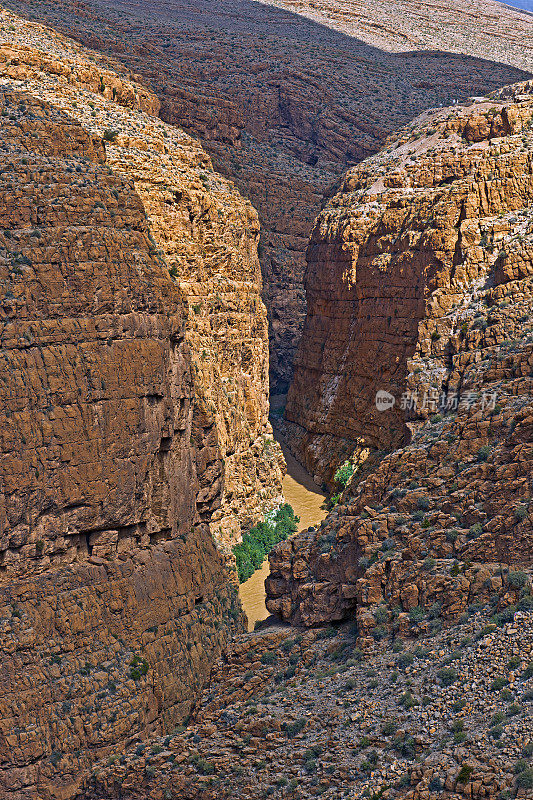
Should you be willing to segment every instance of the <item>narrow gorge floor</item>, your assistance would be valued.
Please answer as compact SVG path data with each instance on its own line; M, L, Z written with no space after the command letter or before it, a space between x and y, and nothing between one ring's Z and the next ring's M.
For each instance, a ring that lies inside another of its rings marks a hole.
M275 432L275 436L283 451L287 466L287 472L283 480L283 492L285 499L292 507L299 518L298 532L318 523L327 516L323 506L325 495L317 486L309 474L291 454L281 438ZM266 594L264 582L269 573L268 557L261 566L248 580L241 584L239 592L242 605L248 619L248 631L253 630L256 622L265 619L268 615L265 603Z

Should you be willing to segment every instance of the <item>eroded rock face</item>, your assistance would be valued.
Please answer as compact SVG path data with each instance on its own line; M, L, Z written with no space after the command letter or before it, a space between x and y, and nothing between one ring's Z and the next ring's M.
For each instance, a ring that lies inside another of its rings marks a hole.
M200 138L219 171L230 177L258 211L262 228L260 252L264 284L263 296L270 316L271 383L275 392L286 392L292 377L292 366L306 312L303 284L306 243L322 202L347 168L380 149L385 137L428 107L437 107L523 79L533 68L533 38L528 17L494 2L478 1L474 16L468 3L458 0L441 10L414 0L401 4L368 0L354 4L294 2L290 0L262 3L239 0L183 0L163 3L129 0L120 6L100 0L82 3L63 0L44 8L42 1L13 0L9 6L51 24L94 48L113 55L147 80L161 101L161 117Z
M278 546L272 556L267 607L284 618L309 625L341 618L356 608L360 635L395 625L408 634L414 617L424 620L432 607L446 618L456 617L474 600L496 590L514 602L519 598L501 565L531 567L533 555L531 492L533 327L532 312L533 87L527 82L502 91L489 100L423 116L379 154L348 173L341 189L318 219L309 248L309 313L286 413L300 437L299 454L317 474L327 480L352 448L357 458L366 450L374 468L362 462L340 504L316 532L307 532ZM374 401L378 389L394 395L395 406L379 411Z
M100 56L93 61L78 45L2 10L0 52L1 173L0 300L2 370L0 380L0 755L0 794L15 798L69 797L95 759L114 754L138 736L175 727L186 717L230 633L244 629L244 619L223 551L280 496L282 460L268 425L268 344L257 253L258 217L231 184L215 174L208 157L192 139L148 114L158 109L157 99Z

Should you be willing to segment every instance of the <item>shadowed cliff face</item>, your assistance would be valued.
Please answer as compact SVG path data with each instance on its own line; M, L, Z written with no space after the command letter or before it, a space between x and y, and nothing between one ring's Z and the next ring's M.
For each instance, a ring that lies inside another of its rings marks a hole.
M528 19L493 2L478 3L476 19L469 15L469 5L459 1L446 8L446 25L431 6L403 2L400 15L396 4L366 2L340 12L330 4L257 3L246 0L227 0L215 3L203 0L163 3L128 0L119 4L103 2L72 3L67 0L51 4L14 1L10 7L41 19L97 49L112 54L145 78L161 100L161 116L199 138L213 158L216 168L233 179L258 211L262 227L260 254L264 283L263 295L269 313L272 390L286 392L292 375L292 364L306 312L303 279L308 235L323 200L346 169L377 150L387 135L427 108L487 92L524 77L516 67L531 69L533 40ZM431 22L436 13L439 24Z
M87 53L78 45L0 9L0 102L2 166L0 172L0 306L2 371L0 381L0 795L19 800L70 796L95 759L114 754L138 736L170 730L186 718L230 634L243 630L245 621L223 552L245 526L258 520L280 496L282 460L268 423L268 355L266 311L260 299L261 280L257 255L258 215L230 183L214 172L209 158L191 138L150 115L160 107L157 98L108 59Z
M340 190L317 219L309 251L310 308L286 410L300 458L326 480L351 450L356 473L339 504L316 533L306 532L277 547L270 557L271 575L267 583L267 608L305 626L342 618L356 610L360 637L393 629L409 635L414 623L429 625L430 608L447 620L455 617L474 601L488 602L494 592L518 600L501 564L532 568L533 558L531 487L532 468L533 324L532 306L533 86L532 81L505 88L484 101L424 115L389 141L387 149L348 172ZM395 405L378 409L374 399L380 389L392 394Z

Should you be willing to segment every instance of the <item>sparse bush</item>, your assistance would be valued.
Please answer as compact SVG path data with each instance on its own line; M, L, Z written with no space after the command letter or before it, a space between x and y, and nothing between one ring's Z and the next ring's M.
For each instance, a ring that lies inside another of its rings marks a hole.
M415 706L419 705L419 702L413 695L410 691L407 691L401 695L399 702L404 708L409 709Z
M409 614L409 618L411 622L416 623L420 622L424 619L425 615L424 610L420 606L416 606L410 610Z
M441 682L444 687L450 686L454 683L457 678L457 673L455 669L450 667L443 667L437 671L437 676Z
M481 523L476 523L470 527L468 532L467 537L470 540L476 539L483 533L483 529Z
M391 719L384 724L382 728L382 733L384 736L388 736L392 735L396 732L398 725L396 721Z
M490 686L491 691L499 691L509 684L509 680L503 677L504 676L499 676L493 680Z
M533 769L527 768L517 774L516 779L516 787L523 789L533 789Z
M288 738L293 738L299 734L302 731L306 724L306 718L299 718L291 723L284 723L283 728Z
M525 572L521 571L514 572L510 572L508 576L508 581L510 586L514 588L520 588L524 587L527 581L527 576Z
M523 680L526 680L532 677L533 677L533 662L530 662L521 676Z
M339 467L335 473L334 478L335 482L341 486L346 487L350 480L354 472L354 467L348 459Z
M463 765L456 779L457 783L467 784L473 772L473 767L467 765Z
M404 669L410 665L414 662L414 657L411 652L406 652L399 656L396 662L396 664L400 669Z

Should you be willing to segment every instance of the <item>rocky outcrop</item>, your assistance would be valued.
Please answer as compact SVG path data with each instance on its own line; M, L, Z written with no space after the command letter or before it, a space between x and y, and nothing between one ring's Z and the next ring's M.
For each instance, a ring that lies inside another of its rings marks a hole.
M457 617L471 603L495 591L509 602L519 602L520 587L508 572L533 565L531 489L533 324L532 313L533 86L528 83L510 87L489 99L421 116L380 154L348 172L341 190L318 218L309 249L309 313L286 413L300 437L300 454L317 474L328 478L352 448L357 469L340 503L317 532L307 532L277 547L272 555L267 607L284 618L308 625L342 618L356 609L361 638L395 628L408 634L413 624L429 624L431 612L445 619ZM377 408L376 392L387 392L393 405Z
M232 185L214 173L208 157L192 139L149 115L158 108L158 99L108 62L56 34L2 11L0 53L1 174L0 301L2 371L0 386L0 795L18 800L70 796L96 758L112 756L141 735L171 729L186 718L223 645L245 625L234 581L222 551L279 499L282 460L268 424L268 345L257 251L258 217Z
M60 1L45 7L40 0L10 0L10 7L51 24L96 49L111 54L148 81L161 102L161 117L199 138L213 158L217 170L230 177L258 211L262 227L260 253L264 284L263 294L270 320L271 381L274 392L286 392L292 376L292 365L306 312L303 282L307 239L323 201L347 168L380 149L385 137L428 107L437 107L523 79L533 68L533 41L529 17L490 0L478 0L475 15L465 0L456 0L443 9L413 0L399 4L372 0L351 4L280 1L266 3L200 0L151 4L147 15L136 0L116 3Z
M488 611L472 610L458 626L421 636L415 645L404 648L399 640L378 642L367 654L356 648L352 625L298 633L286 626L237 638L214 671L212 685L206 690L187 729L170 736L153 738L147 747L132 749L120 760L99 764L97 774L86 781L79 799L156 800L166 794L180 800L258 800L264 796L313 798L318 796L363 798L380 793L386 800L424 798L495 800L504 794L524 798L532 796L533 613L520 611L498 626L488 622Z

